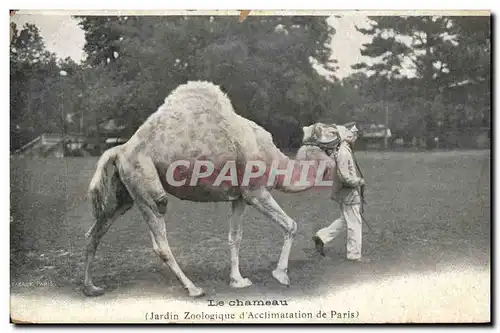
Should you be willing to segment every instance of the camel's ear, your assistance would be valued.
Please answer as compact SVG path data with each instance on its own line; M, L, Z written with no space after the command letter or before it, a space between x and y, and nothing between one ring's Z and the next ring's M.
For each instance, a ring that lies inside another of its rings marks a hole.
M310 125L302 128L303 130L304 135L303 136L303 141L307 140L307 139L311 138L312 134L313 128L314 125Z
M313 133L313 134L316 139L321 138L322 138L323 134L323 130L322 126L314 126Z

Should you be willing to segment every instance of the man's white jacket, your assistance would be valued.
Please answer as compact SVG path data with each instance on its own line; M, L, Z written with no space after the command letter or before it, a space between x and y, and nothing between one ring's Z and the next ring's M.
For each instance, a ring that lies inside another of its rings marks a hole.
M336 161L336 174L339 180L333 184L335 184L332 190L332 199L342 204L348 205L350 204L361 204L360 187L361 183L361 173L354 160L353 153L349 143L342 141L339 146L338 150L334 152L331 157Z

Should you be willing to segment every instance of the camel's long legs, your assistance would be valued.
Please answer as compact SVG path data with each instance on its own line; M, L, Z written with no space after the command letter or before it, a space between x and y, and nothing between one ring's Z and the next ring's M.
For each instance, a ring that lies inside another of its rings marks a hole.
M245 212L246 204L243 199L241 199L232 202L232 214L229 220L229 228L228 239L230 250L231 269L230 276L230 286L236 288L243 288L251 285L253 283L247 278L243 278L240 272L239 265L239 251L242 239L242 220L244 212Z
M96 296L104 294L104 289L94 285L92 279L92 266L95 256L97 248L101 239L111 226L114 221L121 215L122 215L132 207L133 203L127 202L118 207L112 217L105 219L100 219L95 222L85 236L89 238L86 249L85 266L85 277L83 290L86 295L91 296Z
M285 231L283 245L279 260L276 268L272 273L273 277L282 284L289 285L288 270L288 262L292 244L297 230L297 223L285 213L271 195L267 189L258 189L257 190L247 193L247 201L251 204L258 210L280 226Z
M191 297L200 296L204 294L203 290L195 286L193 282L186 276L178 264L170 248L167 238L166 222L163 215L166 211L167 207L167 199L156 170L151 160L146 158L142 158L132 164L127 161L127 166L124 166L120 171L126 170L127 174L121 177L123 181L144 217L149 227L154 250L163 261L176 275L188 292Z
M187 289L190 296L200 296L204 294L203 290L195 286L193 282L186 276L178 264L170 248L167 238L166 226L163 217L159 217L154 210L147 206L138 205L139 206L150 228L150 234L152 239L154 251L163 261L176 275L185 288Z

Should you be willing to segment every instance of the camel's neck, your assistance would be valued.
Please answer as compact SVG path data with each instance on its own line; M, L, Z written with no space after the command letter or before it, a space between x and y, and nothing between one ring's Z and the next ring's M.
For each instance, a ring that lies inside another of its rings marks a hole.
M326 154L321 151L316 151L311 154L301 154L294 159L291 159L283 154L280 159L279 166L277 171L278 175L275 181L275 189L286 192L298 192L310 189L315 186L325 185L325 177L332 166L332 161Z

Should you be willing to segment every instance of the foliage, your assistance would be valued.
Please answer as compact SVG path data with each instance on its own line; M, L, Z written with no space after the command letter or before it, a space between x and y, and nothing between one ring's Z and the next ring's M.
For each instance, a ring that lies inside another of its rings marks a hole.
M10 86L11 110L10 115L11 129L11 149L17 148L21 142L25 143L36 136L46 131L62 131L64 117L58 107L66 100L70 100L69 96L65 96L61 93L63 84L59 74L61 67L54 54L47 51L42 38L37 27L31 24L26 24L20 31L13 23L14 33L10 45Z
M362 47L363 61L353 66L355 72L342 80L336 77L337 62L330 46L336 31L327 23L327 17L283 16L250 16L241 24L235 17L215 16L76 16L85 34L86 61L78 64L70 59L59 59L47 50L36 26L27 23L20 31L15 25L10 48L11 90L11 149L15 149L44 132L81 132L101 140L103 136L116 134L104 133L111 120L118 127L125 127L124 131L116 135L130 136L143 121L162 104L166 96L179 85L191 80L209 80L220 86L230 97L236 112L260 124L272 133L279 147L286 148L299 145L302 136L301 127L319 121L339 123L355 120L363 124L388 124L395 136L411 141L413 137L426 137L429 145L441 132L490 126L490 102L491 38L489 17L472 17L388 16L370 17L371 26L357 30L373 39Z
M126 123L132 129L140 125L150 113L154 112L164 99L176 86L189 80L209 80L219 85L230 97L237 112L261 124L277 134L284 123L296 128L310 123L328 111L328 96L323 93L329 88L329 80L318 74L311 64L311 59L327 70L334 71L335 62L330 61L331 53L328 46L333 31L324 17L249 17L242 25L232 17L162 17L118 17L105 19L93 17L82 18L80 26L86 31L86 48L91 54L88 64L94 67L99 62L101 78L108 83L106 87L100 87L99 91L108 96L103 98L114 102L116 112L101 105L98 99L92 101L91 109L106 110ZM288 145L293 141L298 141L297 137L290 140L282 140L284 145Z
M372 22L370 28L356 28L362 33L373 37L371 42L364 44L361 54L371 59L370 64L363 62L354 65L353 69L371 72L377 77L386 77L379 86L379 93L376 99L380 101L379 113L382 108L389 107L394 128L416 136L417 131L424 134L428 148L433 146L435 137L448 129L466 126L478 126L476 121L462 113L457 113L458 106L470 108L473 104L483 125L489 126L488 117L490 110L489 102L490 40L489 26L491 18L485 17L400 16L385 16L383 17L370 17ZM465 90L455 87L467 83L465 101L462 95ZM414 80L405 80L409 73L413 74ZM406 98L395 103L398 95ZM367 102L374 107L373 101L368 98ZM464 116L472 121L464 121Z

